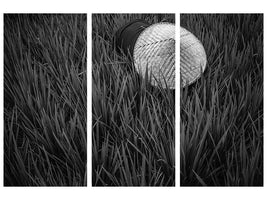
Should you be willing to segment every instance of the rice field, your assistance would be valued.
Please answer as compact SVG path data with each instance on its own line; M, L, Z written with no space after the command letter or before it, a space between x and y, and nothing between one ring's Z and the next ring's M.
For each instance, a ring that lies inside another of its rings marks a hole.
M150 86L148 77L142 78L136 72L129 56L117 52L114 43L115 32L124 24L134 19L144 19L150 23L163 22L175 23L174 14L92 14L92 56L92 65L90 71L92 90L92 133L92 158L92 186L173 186L178 185L175 181L175 136L180 138L180 186L263 186L263 14L181 14L181 26L192 32L202 42L207 54L208 62L206 70L200 79L192 85L180 89L180 130L175 130L175 100L175 90ZM87 93L87 39L86 14L4 14L4 186L87 186L87 135L86 131L87 121L86 111Z
M87 90L86 73L87 61L86 14L4 14L4 21L4 186L85 186L87 182L87 155L86 112Z
M181 186L263 186L263 14L181 14L181 26L187 29L197 36L205 48L208 60L207 69L201 78L194 84L185 88L181 88L180 102L181 106L180 114L181 118L180 125L180 143L181 147L180 164L180 181Z
M143 79L135 72L133 63L129 60L128 55L118 54L114 45L114 36L116 32L121 26L134 19L144 19L150 23L165 21L174 23L174 15L170 14L93 14L92 17L92 120L92 186L175 186L175 98L174 100L175 91L170 89L156 88L150 85L148 78Z

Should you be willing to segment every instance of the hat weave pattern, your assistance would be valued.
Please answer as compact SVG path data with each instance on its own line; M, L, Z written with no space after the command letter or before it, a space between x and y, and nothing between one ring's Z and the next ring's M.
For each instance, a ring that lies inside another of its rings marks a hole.
M161 85L163 88L167 88L174 89L175 87L175 28L174 24L168 23L157 23L150 26L143 31L138 38L134 47L134 51L133 55L135 67L138 72L144 77L147 73L151 81L151 85L157 86Z
M205 50L202 44L192 33L181 27L180 28L180 67L181 81L182 87L184 87L191 84L199 78L204 71L206 67L207 59L206 55Z

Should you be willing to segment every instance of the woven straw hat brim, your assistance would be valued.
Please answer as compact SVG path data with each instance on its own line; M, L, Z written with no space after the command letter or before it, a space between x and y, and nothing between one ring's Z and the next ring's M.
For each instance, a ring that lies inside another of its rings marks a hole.
M180 28L180 71L181 75L182 87L184 87L191 84L197 80L201 75L204 71L206 67L207 61L205 50L202 44L192 33L181 27Z
M150 26L143 31L138 38L134 47L134 52L133 54L135 67L138 72L145 78L146 73L150 76L151 84L155 86L159 86L160 84L163 88L167 88L174 89L175 87L175 24L170 23L161 22L163 23L157 23Z

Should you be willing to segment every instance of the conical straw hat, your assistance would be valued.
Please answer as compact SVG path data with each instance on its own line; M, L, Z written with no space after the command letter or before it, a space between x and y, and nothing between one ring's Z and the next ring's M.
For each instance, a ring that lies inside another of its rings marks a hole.
M144 30L137 39L134 48L133 55L135 67L139 74L143 77L147 74L149 79L152 85L157 86L161 85L163 88L167 88L174 89L175 87L175 25L170 23L157 23L150 26Z
M201 43L192 33L181 27L180 28L180 68L182 87L184 87L191 84L199 78L204 71L206 67L207 59L205 51L203 46Z

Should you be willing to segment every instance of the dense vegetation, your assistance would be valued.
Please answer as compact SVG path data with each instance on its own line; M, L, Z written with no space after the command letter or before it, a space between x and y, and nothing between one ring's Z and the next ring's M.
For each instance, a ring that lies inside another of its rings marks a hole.
M201 185L214 186L263 186L263 14L249 14L181 14L181 26L187 29L197 36L203 44L207 54L208 62L207 68L201 79L194 84L181 90L180 103L181 101L180 141L181 147L180 164L181 186L197 186Z
M87 85L86 78L87 41L86 36L86 15L78 14L71 15L67 14L58 15L38 14L5 14L4 19L4 186L86 186L87 141L86 128L86 89Z
M163 21L174 22L174 15L146 14L94 14L92 17L92 59L93 64L92 73L92 116L93 120L92 125L93 130L92 143L92 184L95 186L175 186L175 106L174 91L167 89L152 87L147 79L143 79L135 72L133 63L128 59L126 55L121 55L116 52L113 42L115 33L121 26L134 19L144 19L151 23Z

